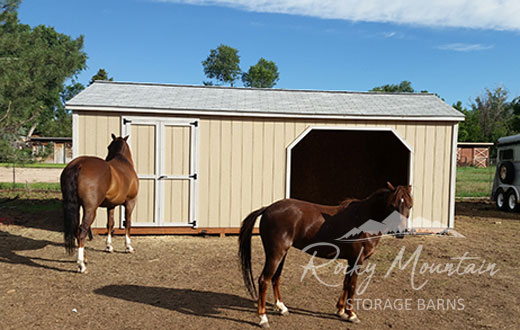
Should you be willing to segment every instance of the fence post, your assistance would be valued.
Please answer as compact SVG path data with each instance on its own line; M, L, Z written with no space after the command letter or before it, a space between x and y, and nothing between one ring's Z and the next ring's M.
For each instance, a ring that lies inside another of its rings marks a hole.
M15 189L16 185L15 186L16 180L15 165L15 161L13 161L13 189Z

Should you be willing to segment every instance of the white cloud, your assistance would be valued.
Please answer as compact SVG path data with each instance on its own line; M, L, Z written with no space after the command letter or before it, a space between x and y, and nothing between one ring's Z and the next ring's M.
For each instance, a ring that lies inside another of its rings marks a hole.
M327 19L340 19L352 21L377 22L383 22L438 27L457 27L502 30L520 30L520 0L514 0L390 0L254 0L156 0L156 1L191 4L196 5L210 5L223 6L255 12L279 13L317 17Z
M396 32L384 32L383 35L386 38L391 38L396 36Z
M402 39L406 38L407 36L401 32L398 32L393 31L389 32L383 32L379 35L385 38Z
M462 52L464 52L486 50L493 48L493 45L472 44L462 43L454 43L450 44L447 44L438 46L437 48L441 50L448 50Z

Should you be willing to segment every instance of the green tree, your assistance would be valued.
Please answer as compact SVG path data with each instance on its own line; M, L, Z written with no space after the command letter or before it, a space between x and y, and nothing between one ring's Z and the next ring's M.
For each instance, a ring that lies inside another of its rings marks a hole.
M70 112L66 110L65 103L80 92L85 88L82 84L77 82L73 82L72 84L65 86L63 90L60 93L60 98L61 102L55 109L53 116L54 120L49 120L45 121L38 126L38 129L41 134L48 136L68 137L72 136L72 117Z
M21 0L0 0L0 22L2 22L5 18L5 16L16 14L16 11L21 2Z
M51 27L41 25L33 28L18 21L16 9L20 1L0 0L0 7L2 11L0 15L0 160L6 160L10 157L16 157L20 146L24 143L20 136L26 136L36 129L45 135L52 135L46 129L53 126L52 122L66 118L61 100L61 96L66 80L75 76L84 68L87 56L83 50L83 36L74 39L69 36L57 32Z
M459 130L459 141L464 142L494 142L500 137L514 133L514 128L515 118L514 114L515 108L514 102L507 102L508 96L508 91L502 87L498 87L494 89L486 88L481 96L476 97L471 104L471 109L463 109L460 101L452 106L465 114L465 121L460 123Z
M510 132L509 125L508 125L512 116L512 112L508 102L507 103L508 91L502 87L498 87L494 89L490 89L486 88L483 94L477 97L471 106L473 111L478 118L478 124L480 125L482 132L482 141L494 142L500 137L508 135Z
M467 109L463 106L461 101L457 102L451 106L465 115L465 120L459 123L458 140L460 142L482 142L482 130L479 124L479 119L477 113L473 111Z
M94 81L98 80L109 81L113 81L113 77L108 78L108 74L104 68L100 68L96 74L92 77L89 83L89 85L93 83Z
M257 64L249 68L248 72L243 73L242 78L243 83L246 87L261 88L272 88L276 83L279 79L278 69L275 63L272 61L265 60L264 58L260 58Z
M399 84L388 84L381 86L376 87L371 90L372 91L378 92L397 93L412 93L416 91L411 87L411 82L409 81L404 80ZM420 91L423 92L427 92L425 91Z
M237 49L221 44L218 48L210 50L210 54L208 56L202 63L205 75L211 79L215 79L221 83L230 84L232 88L236 80L240 78L241 70L239 66L240 60ZM205 85L212 85L212 82L204 82Z
M509 107L512 114L510 121L511 134L519 134L520 132L520 97L516 97L516 98L512 100L509 104Z

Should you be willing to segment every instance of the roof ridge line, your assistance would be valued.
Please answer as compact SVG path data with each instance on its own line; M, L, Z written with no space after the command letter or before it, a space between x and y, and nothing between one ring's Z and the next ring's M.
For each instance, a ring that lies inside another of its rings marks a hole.
M391 92L369 91L358 91L336 90L299 89L268 88L256 88L240 87L218 86L193 85L185 84L162 83L142 82L117 81L97 80L92 84L99 83L105 84L124 85L156 86L175 88L178 87L190 88L211 89L251 91L260 91L291 92L316 93L346 94L375 95L390 95L395 96L395 95L418 96L434 96L434 93L412 92L413 93L405 92L396 92L398 93Z

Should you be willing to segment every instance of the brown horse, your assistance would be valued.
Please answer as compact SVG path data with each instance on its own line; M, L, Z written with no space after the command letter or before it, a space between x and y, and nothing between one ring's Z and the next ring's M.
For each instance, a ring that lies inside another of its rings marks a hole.
M138 179L127 141L128 137L117 137L112 133L112 141L108 147L108 154L105 160L97 157L82 156L75 159L68 164L61 174L60 181L63 198L64 220L64 239L66 251L72 255L75 246L74 239L78 240L78 256L77 261L80 273L86 272L84 249L86 237L95 218L97 207L106 207L108 215L107 226L108 232L106 246L106 252L112 252L111 237L114 225L114 208L119 205L125 205L125 214L126 252L130 253L134 251L130 241L131 215L135 205L138 191ZM83 218L80 226L79 222L79 210L81 205L83 209Z
M337 206L326 206L293 199L284 199L255 211L245 218L240 229L239 242L239 253L244 283L254 299L256 292L251 266L251 237L256 218L261 215L260 232L266 258L263 270L259 278L258 311L261 327L269 327L266 315L266 294L269 281L272 281L276 308L284 315L288 313L287 307L283 304L280 291L280 277L288 249L292 246L315 256L330 259L335 258L348 260L348 268L343 285L343 291L337 303L337 315L344 320L356 323L360 322L353 310L352 305L357 279L357 271L352 271L360 268L364 260L373 254L382 234L390 232L399 232L406 228L406 222L413 203L411 195L411 186L399 186L395 188L388 182L388 187L377 191L365 199L361 200L349 199ZM376 230L360 231L364 223ZM354 239L347 239L351 234Z

